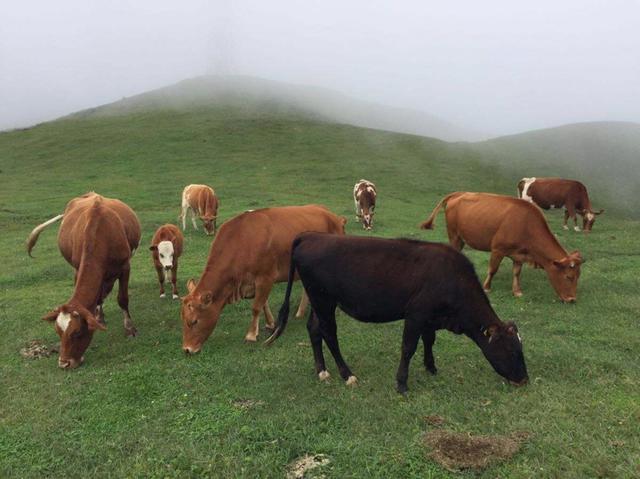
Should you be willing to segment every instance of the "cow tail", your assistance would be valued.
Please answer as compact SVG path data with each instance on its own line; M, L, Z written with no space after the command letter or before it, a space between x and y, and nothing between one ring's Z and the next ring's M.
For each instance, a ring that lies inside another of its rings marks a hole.
M272 344L283 332L287 324L290 310L290 300L295 274L294 252L301 239L297 238L292 242L290 267L287 286L283 303L279 311L277 321L276 329L268 339L263 343L266 345Z
M436 206L429 217L425 222L421 223L420 228L423 229L433 229L434 225L435 218L440 210L444 205L446 209L447 202L453 197L462 193L458 192L454 192L442 198Z
M41 224L34 228L30 234L27 239L26 244L27 251L29 256L32 257L31 252L37 241L40 234L45 228L63 218L64 214L60 214L49 220Z

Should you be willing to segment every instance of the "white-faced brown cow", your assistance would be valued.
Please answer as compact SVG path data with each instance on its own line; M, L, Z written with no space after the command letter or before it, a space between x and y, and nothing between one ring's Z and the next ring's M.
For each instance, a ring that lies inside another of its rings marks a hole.
M422 229L432 229L435 217L443 205L446 209L447 232L451 246L461 251L466 243L474 249L491 252L487 277L484 283L484 290L490 291L492 278L496 273L502 260L506 256L513 260L513 274L512 291L515 297L523 296L520 286L520 275L523 263L530 263L545 270L554 289L563 302L575 302L577 295L577 285L580 274L580 265L584 262L578 250L568 254L550 230L542 211L535 205L524 200L506 196L484 193L456 192L448 195L439 202L428 219L420 225Z
M184 231L186 228L186 220L187 212L190 211L193 226L197 231L196 219L196 215L202 220L204 229L207 235L215 234L219 201L213 189L206 185L192 184L185 187L182 194L182 199L180 219L182 220L182 226Z
M165 280L170 281L172 286L172 296L174 300L179 298L176 284L177 280L178 260L182 253L184 238L179 228L172 224L166 224L157 229L152 239L150 249L152 253L152 257L157 274L160 287L160 297L165 298L164 284Z
M332 213L323 206L308 205L267 208L243 213L226 222L221 228L211 246L206 266L197 284L191 280L188 284L189 294L182 299L183 350L188 353L197 353L214 329L224 306L244 298L253 298L251 323L245 337L247 342L255 342L258 336L260 312L264 310L267 328L274 329L273 317L268 307L268 298L274 283L287 281L291 256L291 247L293 240L300 232L311 231L344 234L345 219ZM297 316L302 316L307 299L305 294Z
M362 222L364 229L371 230L372 228L373 217L376 204L377 192L375 184L365 179L360 179L354 186L353 193L356 215L356 219Z
M533 178L523 178L518 184L518 193L519 197L536 204L541 208L546 210L554 208L564 208L563 229L568 230L567 222L569 218L573 219L575 231L580 231L577 221L576 212L583 217L583 228L584 232L590 232L595 222L596 216L601 214L605 210L594 211L585 186L580 181L558 178Z
M71 298L64 304L45 315L43 319L54 323L56 331L62 340L58 363L61 368L75 368L84 362L84 353L88 347L96 330L105 330L102 306L105 299L112 289L115 281L119 280L118 303L124 314L124 325L127 336L135 336L137 332L131 320L128 308L128 286L130 270L130 260L139 243L141 234L140 224L133 210L119 200L106 198L92 192L70 201L62 214L36 227L27 239L27 250L30 255L41 231L54 222L63 219L58 234L58 245L63 257L75 270L75 287Z

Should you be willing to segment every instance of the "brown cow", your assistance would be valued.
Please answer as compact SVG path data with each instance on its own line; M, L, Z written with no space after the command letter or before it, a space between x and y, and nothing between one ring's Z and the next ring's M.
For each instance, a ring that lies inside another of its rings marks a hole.
M356 214L356 219L362 221L363 228L371 231L374 212L376 204L377 192L375 184L365 179L360 179L354 186L353 192Z
M267 301L274 283L287 281L290 262L292 241L300 232L311 231L344 234L345 219L334 214L324 207L315 205L267 208L243 213L224 223L211 246L207 263L197 285L192 280L188 284L189 294L182 299L183 341L183 350L188 353L197 353L215 328L224 306L244 298L253 298L251 323L245 337L245 341L256 342L259 330L259 314L264 309L267 327L273 329L274 323Z
M169 280L172 285L172 296L174 300L179 298L176 284L177 280L178 258L182 255L184 237L179 228L172 224L165 224L157 229L152 239L150 249L160 285L160 297L165 298L164 284L165 280Z
M186 230L186 219L187 213L190 209L193 227L197 230L196 219L196 213L203 222L203 226L206 234L209 235L215 234L216 228L217 214L219 205L219 201L213 189L206 185L191 184L185 187L182 194L182 201L180 218L182 221L183 230Z
M496 273L503 258L507 256L513 260L513 277L512 290L515 297L523 296L520 286L520 275L523 263L527 262L545 270L554 289L563 302L575 302L577 295L577 285L580 274L580 265L584 262L578 250L568 254L551 232L542 212L536 205L513 197L484 193L456 192L448 195L439 202L428 219L420 225L422 229L432 229L435 217L442 206L446 207L447 232L451 245L460 251L467 244L474 249L491 252L487 277L484 283L484 290L490 291L492 278Z
M558 178L523 178L518 184L518 197L534 203L543 209L547 210L551 208L565 208L563 226L565 230L569 229L567 223L569 217L573 219L575 231L580 231L577 222L576 212L583 217L583 228L584 232L590 232L595 222L596 216L601 214L605 210L594 211L585 186L580 181Z
M85 353L96 329L105 330L102 305L117 279L119 283L118 303L124 314L124 326L128 336L135 336L137 332L131 320L128 308L128 286L130 270L130 260L139 243L141 234L140 224L133 210L119 200L106 198L92 192L69 201L63 213L36 227L27 239L27 250L30 256L41 231L51 224L63 218L58 235L58 245L62 255L75 270L75 286L73 294L67 302L45 315L42 319L54 323L56 331L62 340L58 363L61 368L74 368L82 364Z

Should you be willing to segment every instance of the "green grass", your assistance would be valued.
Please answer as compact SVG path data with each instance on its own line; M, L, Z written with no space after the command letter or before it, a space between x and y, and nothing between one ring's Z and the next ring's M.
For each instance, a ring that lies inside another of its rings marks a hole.
M523 274L524 299L510 296L510 263L506 261L495 279L490 299L500 318L517 320L524 342L531 384L517 389L504 384L469 339L441 331L434 347L439 374L432 378L423 371L420 346L410 370L408 399L393 390L403 324L365 325L339 314L339 335L343 352L361 385L348 389L338 378L333 360L327 357L332 379L324 384L316 379L304 321L292 320L282 338L272 348L242 343L250 317L249 300L227 307L214 334L198 357L183 356L178 301L159 300L154 269L145 247L133 258L130 311L141 335L134 339L125 339L114 294L106 302L108 332L96 334L84 366L72 372L57 369L56 358L24 360L18 352L30 339L57 340L53 327L38 320L47 310L67 300L72 290L72 270L58 254L54 228L43 233L31 259L24 252L24 239L35 225L60 212L69 199L90 189L126 201L140 215L145 246L159 224L176 221L181 190L186 183L208 183L218 191L224 220L246 209L275 205L321 203L349 218L348 233L363 234L353 219L351 192L354 182L363 176L377 183L380 195L374 234L445 241L444 220L439 216L434 233L416 229L442 195L453 190L492 191L513 194L518 176L487 165L473 149L433 140L281 116L244 115L204 109L190 112L140 112L125 116L69 119L0 135L0 245L3 261L0 278L0 477L85 477L89 475L141 477L282 477L288 464L305 453L325 453L332 462L317 472L330 477L442 477L455 476L426 458L421 437L428 427L424 415L443 415L448 429L479 434L505 434L523 430L533 434L516 457L481 473L463 472L462 477L635 477L639 476L640 336L638 330L640 253L637 241L640 223L605 213L590 236L560 230L561 212L547 215L565 248L581 250L586 259L576 305L560 305L542 271L527 269ZM211 239L189 229L179 274L181 294L187 278L200 276ZM465 250L483 277L489 255ZM275 311L281 302L285 285L277 285L269 302ZM263 401L251 409L239 409L233 402L242 399Z

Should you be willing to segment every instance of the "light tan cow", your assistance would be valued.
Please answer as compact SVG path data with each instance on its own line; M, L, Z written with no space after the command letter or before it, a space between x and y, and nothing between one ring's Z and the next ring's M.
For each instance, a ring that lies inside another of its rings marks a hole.
M182 222L183 231L186 229L186 220L187 212L190 211L193 226L197 231L196 219L196 215L202 220L204 229L207 235L215 234L218 210L219 206L219 201L213 189L206 185L192 184L185 187L182 194L182 201L180 218Z

